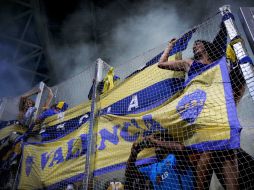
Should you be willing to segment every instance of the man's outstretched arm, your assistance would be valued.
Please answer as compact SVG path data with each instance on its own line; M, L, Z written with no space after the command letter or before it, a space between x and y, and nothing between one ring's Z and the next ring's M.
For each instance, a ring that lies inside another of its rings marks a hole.
M150 148L156 146L146 138L141 141L142 142L136 143L138 142L133 143L131 150L131 153L127 162L125 176L126 177L125 188L126 189L130 190L131 189L136 189L135 187L135 183L133 186L133 182L136 180L134 179L143 179L145 178L143 174L140 172L135 163L137 161L137 157L140 152L145 148ZM140 188L141 186L146 184L138 184L141 185Z
M158 146L168 149L172 151L183 151L185 149L184 145L181 144L181 143L174 141L162 141L158 139L154 138L154 136L152 135L146 138L150 141L150 142L156 146Z
M140 151L142 150L139 144L139 143L134 142L131 149L131 153L127 162L126 167L125 175L126 179L125 184L125 189L133 189L132 182L133 182L135 178L139 178L142 175L136 166L135 163L137 159L137 157Z

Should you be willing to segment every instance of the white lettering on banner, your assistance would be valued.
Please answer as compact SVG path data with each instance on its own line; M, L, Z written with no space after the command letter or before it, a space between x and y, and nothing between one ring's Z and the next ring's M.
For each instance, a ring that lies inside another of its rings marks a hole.
M108 107L107 109L107 113L110 113L111 111L111 107Z
M56 129L60 129L64 130L65 124L66 123L62 123L62 124L57 125Z
M63 112L61 112L57 114L57 118L61 121L63 121L65 113Z
M134 108L138 108L139 107L138 103L138 99L137 95L133 95L132 98L132 99L129 105L128 110L129 111L133 110L131 109Z
M88 118L88 115L86 113L84 116L80 117L79 121L79 125L82 124L83 120Z

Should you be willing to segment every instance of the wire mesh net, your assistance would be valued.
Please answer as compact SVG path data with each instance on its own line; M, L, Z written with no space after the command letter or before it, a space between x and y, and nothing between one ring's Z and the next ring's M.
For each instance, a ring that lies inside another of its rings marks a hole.
M31 127L31 131L26 138L22 154L24 158L22 161L21 165L27 167L21 167L20 172L20 178L23 179L19 182L18 189L41 189L45 188L50 189L82 189L85 169L85 156L87 148L87 138L91 104L84 101L88 99L88 94L92 81L90 70L86 70L78 75L56 86L50 88L45 85L41 100L40 108L42 108L49 96L51 89L53 94L53 99L47 109L41 109L37 117ZM36 178L34 182L30 183L30 177Z
M42 109L50 94L47 85L43 90L37 117L28 127L28 132L24 135L18 135L7 139L15 144L9 147L14 155L23 155L20 162L13 171L18 171L13 184L18 184L17 189L83 189L87 187L91 189L209 189L253 189L254 165L252 113L254 112L253 102L245 85L245 81L232 47L235 43L242 42L239 36L233 40L227 39L226 29L221 22L221 15L216 15L181 35L177 39L161 45L113 69L109 65L102 61L102 65L95 74L94 66L82 72L78 75L52 88L54 98L47 109ZM89 135L89 126L93 121L93 132L95 138L91 139ZM88 174L85 163L89 163L90 167ZM93 104L95 107L94 114L90 114ZM91 86L96 84L96 90L92 90ZM85 184L89 176L89 185Z
M0 135L0 153L1 157L0 162L1 173L0 187L3 189L12 189L16 179L20 161L21 159L21 146L20 137L23 136L28 129L28 126L24 125L27 115L26 116L26 111L28 111L28 107L26 105L25 100L29 100L31 102L36 102L36 94L31 93L27 92L22 95L17 97L9 98L3 98L1 105L0 129L1 130ZM38 84L34 87L37 88Z
M1 164L1 176L5 176L7 180L1 180L1 187L8 189L12 188L29 189L37 189L46 187L56 189L78 187L81 183L84 177L85 161L86 139L88 120L90 116L90 104L86 102L94 73L94 66L90 67L78 75L56 86L50 88L44 84L35 86L32 90L23 94L22 96L14 98L4 98L1 102ZM53 166L62 162L64 160L69 166L65 169L60 169L58 173L54 171L57 169ZM35 180L34 183L26 183L27 181L22 179L23 175L28 178L32 176ZM72 178L66 181L61 179L64 172ZM17 186L19 173L22 182ZM72 163L72 160L77 157L74 165L68 163ZM41 167L42 173L33 172L38 170ZM37 105L39 109L30 109ZM21 152L21 142L24 146ZM62 146L58 150L56 146ZM24 158L20 159L22 153ZM20 167L25 165L27 167Z
M209 188L214 189L222 188L233 189L253 189L253 168L246 165L253 163L252 151L245 152L245 133L240 137L241 126L238 120L236 107L248 98L248 93L245 89L245 82L239 65L234 56L230 54L230 49L234 42L227 39L226 29L221 22L221 17L217 15L194 28L180 37L178 41L172 41L166 47L163 55L163 46L154 49L116 68L120 76L129 76L126 80L107 94L101 97L100 104L101 109L98 121L98 133L95 176L94 189L113 189L117 187L127 189L205 189ZM169 56L172 51L178 52L180 50L177 56ZM243 131L251 132L253 128L244 128ZM242 99L245 91L245 99ZM133 68L134 72L129 72Z
M92 65L81 72L77 75L55 86L51 87L54 93L54 97L53 102L56 103L60 101L64 101L68 102L69 107L73 107L78 105L88 100L88 96L94 75L94 71L95 67L94 64L90 64Z

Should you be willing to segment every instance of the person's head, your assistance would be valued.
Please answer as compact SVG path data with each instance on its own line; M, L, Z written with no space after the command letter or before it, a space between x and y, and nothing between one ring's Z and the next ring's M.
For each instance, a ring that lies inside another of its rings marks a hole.
M194 42L193 49L194 58L195 60L199 60L200 59L205 57L203 56L207 56L208 60L212 62L216 60L217 58L216 48L213 43L203 40L197 40Z
M50 109L56 109L57 104L52 104L50 107Z
M26 110L30 109L29 108L34 106L35 104L35 103L32 99L28 98L26 98L24 104L24 108L22 109Z

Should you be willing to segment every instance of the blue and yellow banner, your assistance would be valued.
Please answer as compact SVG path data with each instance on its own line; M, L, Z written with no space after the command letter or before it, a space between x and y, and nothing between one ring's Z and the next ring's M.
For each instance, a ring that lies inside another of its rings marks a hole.
M205 67L196 74L187 80L185 80L185 73L159 69L156 64L150 66L139 73L127 79L122 83L111 90L102 95L99 104L101 110L98 117L97 145L97 149L95 161L95 177L104 174L120 169L123 169L130 154L131 147L134 142L149 134L162 131L166 129L175 139L181 142L187 147L200 151L215 150L221 150L239 148L240 144L240 125L237 116L235 103L233 98L231 85L225 58L223 58ZM21 175L19 189L36 189L42 187L52 188L65 181L76 180L84 174L85 152L85 140L88 133L83 129L87 129L88 122L72 131L67 132L64 137L48 142L33 144L25 144L23 150L23 158ZM79 120L87 112L73 112L69 110L70 115L57 120L48 119L48 127L54 127L69 120L77 118ZM154 152L148 149L139 155L139 163L149 162ZM79 141L78 146L74 145L74 141Z
M169 53L169 56L175 55L176 53L184 51L187 47L189 42L192 37L192 36L196 31L198 29L194 28L193 29L189 31L184 34L177 40L172 49ZM158 62L160 58L163 53L164 52L161 52L152 59L148 61L148 62L144 65L149 66Z
M151 81L155 82L148 87L159 84L164 81L163 76L170 75L172 80L174 72L166 70L159 70L156 66L149 68L154 70L149 73L161 73L154 78L149 75L144 75L139 79L136 78L147 70L145 70L131 78L123 84L125 87L120 86L101 99L100 103L102 112L98 125L99 130L97 143L98 149L96 163L97 172L100 173L111 171L113 163L117 166L121 163L125 163L129 156L132 143L144 136L166 129L178 141L182 142L185 146L193 149L199 151L232 149L240 147L240 125L238 119L229 76L225 58L223 58L205 67L194 76L183 83L179 81L174 85L162 86L154 88L150 93L154 94L156 101L152 98L148 99L151 95L147 93L141 93L147 90L146 82ZM144 86L138 85L144 82ZM162 80L156 81L159 77ZM176 87L178 91L173 91ZM118 159L111 159L113 157Z
M82 181L84 176L86 147L88 128L89 123L88 122L89 117L90 103L88 102L70 109L65 112L46 118L41 128L39 126L35 126L33 130L40 131L41 141L43 142L27 143L23 144L21 170L18 189L38 189L42 188L53 189L59 189L71 182Z
M27 143L23 145L23 156L20 179L19 185L18 189L41 189L47 187L47 189L57 189L61 187L61 183L82 180L84 175L85 167L85 157L87 146L87 128L88 122L86 122L76 130L62 138L55 140L45 142L41 143Z
M0 124L0 141L4 139L9 136L12 132L17 132L22 134L26 132L28 128L22 126L22 124L21 126L17 120L12 120L10 121L1 121Z

